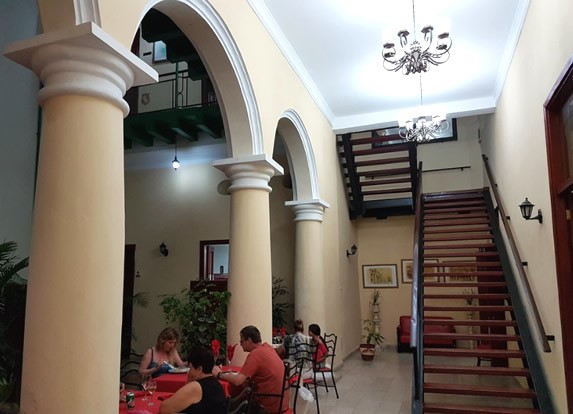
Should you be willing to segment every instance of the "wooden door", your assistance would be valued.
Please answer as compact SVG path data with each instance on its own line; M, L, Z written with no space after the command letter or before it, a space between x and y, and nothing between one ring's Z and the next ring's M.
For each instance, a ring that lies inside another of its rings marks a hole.
M572 193L573 189L573 58L571 58L556 82L544 105L546 140L553 226L557 275L558 294L562 331L567 402L570 411L573 410L573 302L571 298L573 294L573 237L571 216L573 209Z

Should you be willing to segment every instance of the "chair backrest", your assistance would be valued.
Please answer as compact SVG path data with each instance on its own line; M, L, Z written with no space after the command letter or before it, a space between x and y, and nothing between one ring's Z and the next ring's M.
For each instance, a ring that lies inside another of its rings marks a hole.
M334 359L336 355L337 335L333 333L329 334L325 333L323 337L324 342L327 349L327 353L324 358L324 361L329 364L331 368L334 368Z
M250 396L249 402L249 406L254 404L254 400L258 397L271 398L278 398L279 400L278 409L277 414L280 414L283 403L285 396L286 391L290 388L290 381L296 381L298 373L298 364L292 364L287 360L283 362L284 370L281 392L279 393L258 393L256 388L256 384L253 384L254 389Z

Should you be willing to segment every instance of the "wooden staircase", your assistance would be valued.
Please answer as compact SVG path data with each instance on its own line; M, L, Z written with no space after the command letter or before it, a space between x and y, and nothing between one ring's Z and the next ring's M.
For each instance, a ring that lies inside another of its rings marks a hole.
M482 413L497 414L508 413L521 414L540 413L537 399L518 329L494 237L484 189L423 195L423 307L425 316L447 316L453 319L424 319L424 326L437 325L454 327L450 333L423 333L424 340L447 339L456 344L456 348L434 347L423 347L423 373L424 413Z

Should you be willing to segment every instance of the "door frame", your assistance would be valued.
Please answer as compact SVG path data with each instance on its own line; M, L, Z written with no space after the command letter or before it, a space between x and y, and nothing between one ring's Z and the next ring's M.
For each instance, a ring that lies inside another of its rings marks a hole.
M563 126L562 108L573 93L573 55L559 76L544 104L545 131L551 205L553 220L553 230L558 291L562 336L563 359L567 400L568 407L573 410L573 302L570 297L573 293L573 237L571 229L571 220L568 216L568 195L573 187L573 171L569 172L566 137Z

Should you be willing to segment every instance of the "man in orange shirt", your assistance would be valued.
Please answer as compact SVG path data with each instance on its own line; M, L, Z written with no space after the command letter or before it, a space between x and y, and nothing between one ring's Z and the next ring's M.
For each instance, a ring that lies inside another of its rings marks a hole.
M220 379L228 382L236 386L245 386L248 379L256 384L255 398L265 411L266 413L273 414L287 411L289 402L289 392L288 388L284 391L284 395L279 412L280 397L257 396L256 394L275 394L280 395L283 391L284 366L282 361L272 346L267 343L262 343L260 332L255 326L250 325L243 328L240 332L240 343L244 351L249 353L244 364L239 373L222 372L219 367L214 367L213 373Z

